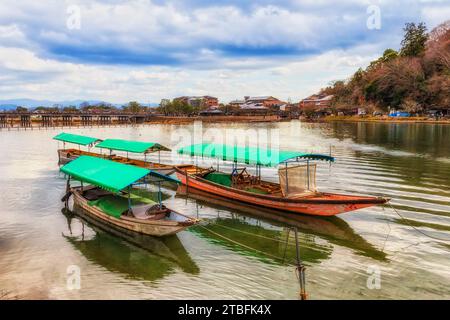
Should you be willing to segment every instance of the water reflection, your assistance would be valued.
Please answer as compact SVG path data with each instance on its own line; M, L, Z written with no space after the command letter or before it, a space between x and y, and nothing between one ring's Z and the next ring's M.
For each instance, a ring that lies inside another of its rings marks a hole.
M379 123L361 122L355 123L334 122L323 125L327 128L328 136L342 140L347 139L352 139L355 143L376 145L376 146L397 151L402 151L417 155L427 155L435 157L450 157L450 145L448 139L450 135L450 126L445 124L403 123Z
M84 220L73 212L67 209L61 209L67 220L68 234L63 232L63 237L89 260L101 266L110 271L120 273L131 279L139 279L151 281L159 280L172 273L177 266L185 272L191 274L199 274L199 268L191 258L181 242L176 235L170 237L158 238L142 235L135 235L120 233L104 225L100 227ZM78 234L74 234L72 226L77 222L81 223L81 230ZM80 207L75 210L82 210Z
M243 205L238 202L217 197L192 188L188 190L183 186L178 186L176 197L187 199L192 198L201 206L206 206L218 209L228 208L233 210L232 218L219 217L209 222L207 229L200 227L190 229L205 237L211 239L215 242L236 249L242 250L248 254L255 254L259 251L268 253L272 260L276 262L292 261L292 257L295 257L293 236L288 234L289 228L297 228L300 237L301 257L304 262L315 263L328 258L332 250L332 246L320 244L315 240L325 240L330 243L352 249L356 253L380 261L388 261L386 254L372 245L354 231L347 222L337 217L312 217L304 215L297 215L249 205ZM247 250L240 249L233 243L233 239L238 240L247 246ZM273 226L283 227L282 231L265 228L261 221ZM248 248L256 248L253 253Z

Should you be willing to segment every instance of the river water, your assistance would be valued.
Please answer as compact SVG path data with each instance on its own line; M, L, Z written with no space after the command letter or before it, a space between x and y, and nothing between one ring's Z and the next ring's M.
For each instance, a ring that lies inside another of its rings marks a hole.
M308 124L293 121L277 123L161 125L149 125L132 127L64 128L64 131L104 138L108 137L158 142L176 148L195 136L203 136L205 140L230 135L240 136L250 130L259 134L259 143L269 132L272 145L277 141L281 149L329 153L336 157L335 164L318 163L317 186L321 191L391 197L391 206L373 207L343 214L331 219L284 216L191 192L169 185L162 187L166 205L183 213L203 218L201 226L191 228L167 239L147 239L141 243L131 243L85 222L72 213L65 211L60 200L65 191L65 176L58 172L57 155L58 142L50 139L62 129L8 131L0 130L0 298L39 299L299 299L299 285L295 269L295 244L293 226L298 230L300 257L306 268L306 291L310 299L450 299L450 126L426 124L342 123ZM206 166L217 164L200 159L180 158L171 153L161 153L161 162L198 162ZM262 173L265 178L276 181L276 169L265 168ZM221 163L223 170L229 170L229 164ZM74 276L79 275L80 282L73 282Z

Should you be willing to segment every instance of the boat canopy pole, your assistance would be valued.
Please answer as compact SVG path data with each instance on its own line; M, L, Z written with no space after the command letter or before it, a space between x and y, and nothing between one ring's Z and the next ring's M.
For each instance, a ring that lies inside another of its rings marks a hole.
M309 164L309 160L307 160L307 187L309 191L310 189L310 171Z
M162 207L162 200L161 185L161 180L159 180L158 183L158 198L160 210Z
M128 186L127 191L128 189L128 212L131 213L131 186Z
M288 166L287 162L285 162L285 166L286 182L286 196L288 195L289 191L288 173Z
M70 188L70 181L71 177L69 174L67 181L66 188L66 192L69 192Z
M160 150L158 150L158 164L162 163L161 162L160 154Z

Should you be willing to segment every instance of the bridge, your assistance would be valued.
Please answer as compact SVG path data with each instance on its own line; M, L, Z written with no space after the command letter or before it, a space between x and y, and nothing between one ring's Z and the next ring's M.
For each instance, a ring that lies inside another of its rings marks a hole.
M3 128L9 129L14 128L21 128L28 129L45 127L76 126L95 126L116 125L137 124L141 124L158 118L158 115L147 113L91 113L43 113L21 112L0 112L0 129Z

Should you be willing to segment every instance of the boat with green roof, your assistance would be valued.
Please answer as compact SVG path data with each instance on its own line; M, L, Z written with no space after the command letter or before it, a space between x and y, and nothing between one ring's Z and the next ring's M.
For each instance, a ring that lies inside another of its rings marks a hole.
M167 175L174 173L174 169L173 165L162 164L160 160L160 151L171 151L171 149L155 142L147 142L117 139L106 139L104 140L93 137L66 133L62 132L52 139L63 142L63 148L58 148L58 154L59 164L63 165L83 155L108 159L117 162L136 166L149 169ZM147 154L158 153L158 162L147 161ZM144 160L135 159L129 157L129 153L140 154L144 156ZM103 150L107 150L107 154L102 152L98 153L90 151L94 147ZM66 148L66 143L76 144L79 148ZM127 156L122 156L112 153L116 151L125 152ZM88 147L87 151L81 149L81 146Z
M66 194L62 199L67 205L69 197L73 195L74 206L83 209L80 215L125 233L131 234L135 233L154 236L165 236L175 234L198 222L197 219L184 215L166 207L162 204L161 193L161 188L159 188L158 201L144 197L140 191L139 185L156 182L160 186L162 181L177 181L169 177L148 169L119 163L101 158L82 155L59 169L68 176ZM72 188L70 184L71 180L79 181L81 185Z
M191 156L212 158L232 162L232 173L226 173L214 168L204 168L194 165L175 168L178 179L186 186L226 198L258 206L289 212L319 216L330 216L376 205L386 203L388 199L378 197L354 195L347 195L319 192L316 188L316 161L323 161L334 162L334 158L329 155L308 153L251 147L244 147L205 143L192 145L179 149L178 153ZM272 167L278 167L279 183L261 180L261 166ZM247 169L247 165L255 166L257 174L250 174Z

